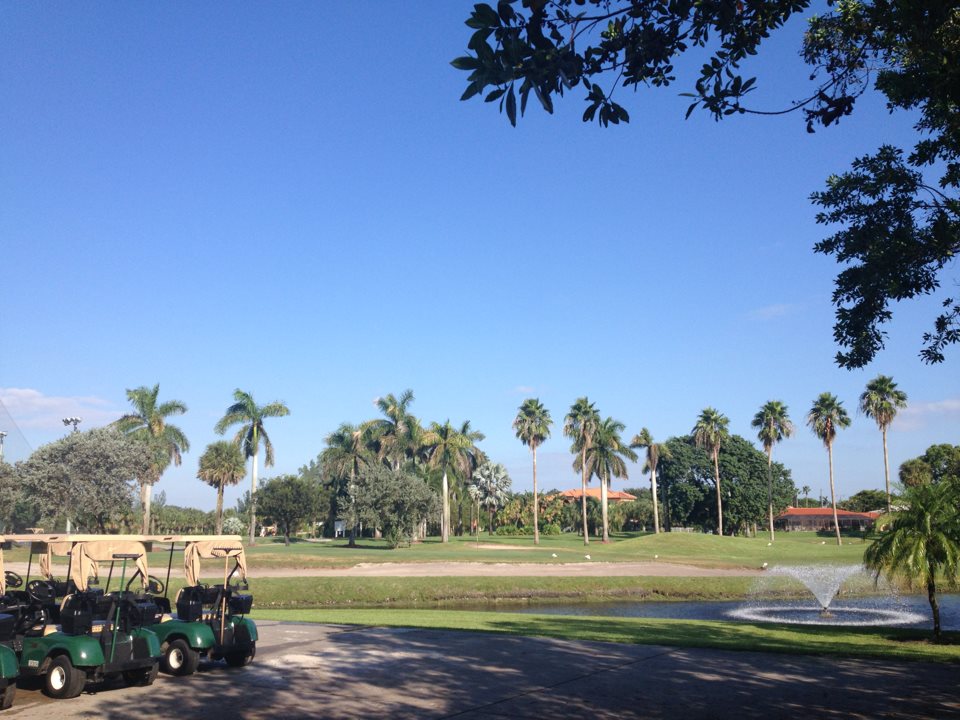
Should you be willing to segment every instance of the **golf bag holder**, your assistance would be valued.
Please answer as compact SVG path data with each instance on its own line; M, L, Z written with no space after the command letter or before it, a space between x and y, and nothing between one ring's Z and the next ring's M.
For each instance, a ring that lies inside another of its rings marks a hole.
M230 615L244 615L249 614L252 608L252 603L253 599L252 595L246 594L237 594L231 593L228 599L228 607Z

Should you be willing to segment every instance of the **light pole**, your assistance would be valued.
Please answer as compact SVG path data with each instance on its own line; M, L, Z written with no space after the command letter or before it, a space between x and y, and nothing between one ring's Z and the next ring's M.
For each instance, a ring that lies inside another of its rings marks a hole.
M8 433L4 431L0 431L0 463L4 462L3 461L4 449L4 439Z
M73 432L78 432L77 425L82 422L82 418L78 417L69 417L61 419L65 426L73 425Z

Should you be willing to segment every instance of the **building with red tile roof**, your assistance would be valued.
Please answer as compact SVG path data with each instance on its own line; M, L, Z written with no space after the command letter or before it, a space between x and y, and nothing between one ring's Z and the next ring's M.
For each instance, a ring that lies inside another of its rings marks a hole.
M629 493L609 489L607 494L609 503L617 503L628 502L636 500L636 496ZM573 501L580 501L582 493L580 488L560 492L558 496ZM589 487L586 491L586 497L601 500L601 489L598 487Z

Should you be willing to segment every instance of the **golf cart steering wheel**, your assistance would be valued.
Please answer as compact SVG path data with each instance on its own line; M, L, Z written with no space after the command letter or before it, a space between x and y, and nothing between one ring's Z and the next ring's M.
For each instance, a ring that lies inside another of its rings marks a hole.
M32 600L39 602L46 602L55 600L56 594L55 588L51 582L37 579L29 582L26 586L26 591Z
M157 578L155 576L147 575L146 592L156 595L162 594L165 588L164 584ZM127 583L125 590L129 591L130 587L136 578L141 576L141 574L138 570Z
M10 588L18 588L22 586L23 582L23 578L18 574L9 570L5 570L5 584Z

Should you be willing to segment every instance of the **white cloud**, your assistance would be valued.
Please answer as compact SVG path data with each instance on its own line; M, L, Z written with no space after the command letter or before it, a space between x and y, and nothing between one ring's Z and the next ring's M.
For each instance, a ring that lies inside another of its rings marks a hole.
M123 411L115 408L109 401L95 396L48 396L37 390L28 388L0 388L0 402L20 428L29 428L45 430L63 429L62 419L66 417L81 417L85 428L100 426L113 421L122 415Z
M912 403L898 413L892 427L898 430L914 430L925 426L928 421L942 422L952 420L960 420L960 398L947 398L942 400L926 402Z
M797 310L799 306L792 304L780 303L782 304L774 304L755 309L748 312L748 317L755 320L769 320L779 318L793 313Z
M525 385L519 385L514 388L514 392L520 394L530 394L535 392L535 388L531 386Z

